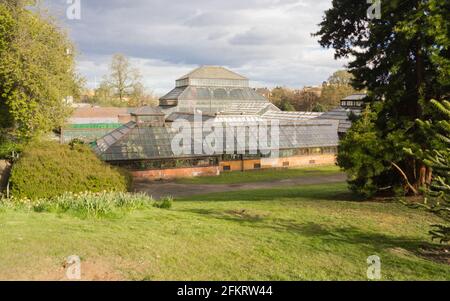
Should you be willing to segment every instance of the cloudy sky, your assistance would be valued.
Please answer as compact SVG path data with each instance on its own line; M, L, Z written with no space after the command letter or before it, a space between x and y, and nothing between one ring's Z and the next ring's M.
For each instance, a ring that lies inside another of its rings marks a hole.
M79 0L81 5L81 20L68 20L66 10L72 0L47 0L46 4L55 16L61 19L79 50L78 67L81 74L87 78L90 87L94 86L108 70L108 65L112 55L119 52L131 57L133 65L140 69L146 85L160 95L169 91L174 85L174 80L200 65L222 65L250 78L254 87L271 87L279 85L291 87L320 84L332 73L343 66L346 62L334 60L332 50L321 49L316 40L310 33L316 32L324 11L331 6L331 0Z

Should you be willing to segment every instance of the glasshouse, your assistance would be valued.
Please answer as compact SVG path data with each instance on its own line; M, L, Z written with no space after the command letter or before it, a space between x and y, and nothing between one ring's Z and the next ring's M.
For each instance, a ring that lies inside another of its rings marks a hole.
M282 112L265 98L250 88L248 79L221 67L200 67L177 81L175 89L161 98L160 107L146 107L138 109L131 113L131 121L123 124L92 143L95 151L104 161L130 169L136 177L151 179L163 179L207 175L215 175L229 171L242 171L273 168L284 168L335 163L339 137L349 129L349 114L360 114L360 108L342 106L328 113L294 112ZM184 151L177 152L177 145Z

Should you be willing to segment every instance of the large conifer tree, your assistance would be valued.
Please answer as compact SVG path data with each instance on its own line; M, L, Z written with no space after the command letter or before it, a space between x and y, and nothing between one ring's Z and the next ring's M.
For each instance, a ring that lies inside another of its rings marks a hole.
M424 121L422 120L417 120L418 126L428 138L433 147L423 152L420 150L406 150L412 155L423 160L428 167L432 169L434 174L433 181L429 187L425 190L426 196L423 203L414 204L413 207L423 207L442 218L448 223L450 223L450 102L446 101L439 102L432 99L431 104L433 112L432 119ZM434 225L434 229L430 232L434 239L438 239L442 242L450 242L450 224L445 225Z
M435 99L439 101L448 97L450 90L450 2L441 0L400 0L380 1L381 9L381 18L370 19L367 14L370 5L365 1L343 0L333 0L333 7L326 12L317 35L322 46L334 48L336 58L346 57L350 59L349 70L354 76L353 84L356 89L368 89L376 114L374 131L378 140L376 152L372 152L371 160L361 164L359 156L349 156L349 149L345 149L346 163L344 167L349 173L352 186L355 190L364 190L369 182L372 188L370 193L391 190L402 186L407 193L418 193L421 187L431 183L432 170L421 160L405 152L404 148L417 148L425 150L431 147L414 121L419 118L427 120L430 115L430 100ZM359 141L347 141L346 145L355 144ZM352 139L352 135L344 139Z

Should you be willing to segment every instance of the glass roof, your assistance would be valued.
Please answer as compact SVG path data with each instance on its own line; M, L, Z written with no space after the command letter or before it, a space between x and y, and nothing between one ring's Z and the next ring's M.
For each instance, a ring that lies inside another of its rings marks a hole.
M193 123L194 131L196 126L201 134L198 138L194 134L190 141L191 149L190 154L176 155L172 149L172 142L175 136L180 133L168 126L160 127L141 127L132 122L116 130L97 141L96 152L106 161L146 160L155 159L193 157L209 155L206 151L196 155L194 149L195 143L202 145L207 136L224 146L224 150L215 155L221 155L224 151L236 148L244 149L248 152L254 153L258 151L273 147L270 143L272 134L270 126L266 128L254 128L254 121L242 120L230 122L222 120L215 123L222 126L222 130L205 131ZM279 125L279 149L286 149L312 147L325 147L338 145L338 138L337 133L338 121L324 121L283 124ZM260 131L266 134L257 136Z

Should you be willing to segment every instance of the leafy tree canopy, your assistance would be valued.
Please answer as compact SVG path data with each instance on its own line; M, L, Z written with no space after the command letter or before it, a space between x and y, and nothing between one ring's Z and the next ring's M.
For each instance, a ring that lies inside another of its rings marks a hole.
M60 127L70 112L64 100L69 96L75 95L79 89L79 80L74 70L73 46L65 34L57 25L53 19L40 13L26 9L25 5L32 5L34 1L27 1L10 0L0 2L0 127L3 133L9 133L21 138L30 138Z
M352 83L353 77L348 71L344 70L338 70L330 76L327 82L322 85L322 91L320 99L320 103L324 106L329 108L333 108L340 105L340 101L344 98L350 95L357 93L358 91L352 87Z

